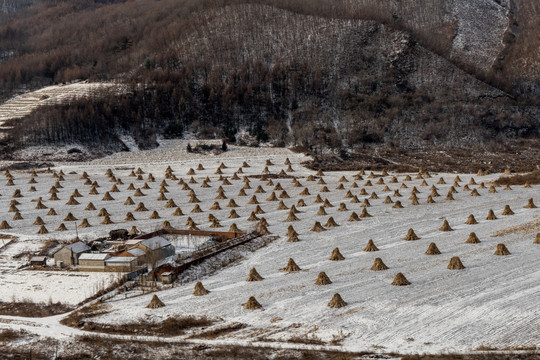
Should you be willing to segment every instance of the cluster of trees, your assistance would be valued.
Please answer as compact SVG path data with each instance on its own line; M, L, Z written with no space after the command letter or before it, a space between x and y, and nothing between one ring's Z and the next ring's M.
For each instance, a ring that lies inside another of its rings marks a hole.
M22 86L33 87L79 79L101 80L118 79L128 87L124 93L104 93L93 99L82 99L43 108L25 118L9 133L12 146L59 142L80 142L106 144L111 147L121 147L115 135L120 131L130 132L142 148L156 146L156 136L179 137L188 129L205 137L216 137L234 141L238 131L246 129L258 140L300 146L315 152L329 148L352 147L375 143L390 143L399 146L414 146L419 142L456 145L454 139L462 139L460 146L467 146L467 142L498 137L539 137L537 100L530 94L513 99L505 93L510 83L477 71L474 64L460 64L461 69L451 64L450 50L457 23L448 16L447 1L333 0L253 0L69 1L37 0L25 11L0 24L0 99L9 97ZM481 76L502 92L476 79ZM360 19L373 19L378 22L367 22Z

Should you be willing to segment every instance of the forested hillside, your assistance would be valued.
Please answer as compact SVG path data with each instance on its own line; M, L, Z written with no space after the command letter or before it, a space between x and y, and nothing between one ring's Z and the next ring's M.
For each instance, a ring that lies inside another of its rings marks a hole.
M539 68L538 33L538 6L522 0L445 0L401 1L379 0L319 0L307 2L298 0L220 1L35 1L33 5L5 17L0 28L0 48L4 50L0 69L0 85L3 100L24 89L80 79L93 81L114 80L127 85L127 93L109 93L97 98L45 107L17 122L6 144L14 147L55 142L115 143L118 130L132 133L142 147L156 146L155 136L181 137L186 130L204 137L223 137L234 142L239 131L246 130L259 140L281 145L299 146L315 153L329 149L350 149L383 144L405 149L433 147L468 147L474 144L495 145L502 140L526 138L537 139L540 134L538 99Z

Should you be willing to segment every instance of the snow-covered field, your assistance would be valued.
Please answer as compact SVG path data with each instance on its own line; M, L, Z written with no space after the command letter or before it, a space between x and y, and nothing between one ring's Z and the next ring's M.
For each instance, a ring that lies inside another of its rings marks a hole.
M49 200L49 190L56 180L50 174L38 173L36 192L28 193L30 173L12 172L15 185L0 188L2 216L14 228L1 232L19 236L19 242L31 247L50 238L70 238L75 235L74 222L65 222L68 232L53 231L70 211L80 221L86 217L92 227L79 230L79 236L89 239L107 234L110 229L135 226L146 232L156 229L167 219L174 227L184 229L188 215L203 229L210 229L209 214L216 215L225 230L234 222L243 230L252 229L255 223L247 220L256 205L246 204L255 194L272 233L282 237L250 255L245 260L201 280L211 294L193 297L193 283L162 291L158 295L167 306L159 309L145 309L152 295L126 299L122 296L107 301L111 312L92 320L108 323L120 323L137 319L162 319L175 314L205 315L248 324L247 328L225 335L222 341L287 341L294 338L341 342L345 350L412 353L469 352L482 348L513 349L539 347L540 313L536 310L540 299L539 246L532 243L540 229L539 210L522 208L530 197L539 205L538 186L527 188L517 186L508 191L499 186L496 193L488 193L490 182L501 174L477 177L463 174L453 201L444 199L457 174L431 174L426 186L412 173L412 180L405 182L405 173L383 176L384 184L376 184L380 176L368 180L369 171L353 186L355 172L328 172L322 176L327 185L307 180L307 176L316 173L300 166L307 157L281 149L234 149L222 155L200 158L175 155L173 143L138 158L133 154L120 154L87 164L64 164L55 170L63 169L65 180L56 201ZM169 178L166 197L175 201L185 216L172 216L173 209L165 208L166 201L157 201L166 168L170 166L177 177L189 181L188 171L201 163L205 168L192 176L197 183L189 184L200 201L201 213L189 213L195 204L188 202L188 191ZM273 179L273 185L253 176L245 196L237 196L244 184L243 175L260 175L268 158L275 164L268 169L275 174L288 169L284 162L287 157L301 186L296 188L289 178ZM289 210L278 210L278 201L267 201L278 182L290 197L281 199L288 208L302 198L307 206L298 208L300 221L284 223ZM114 185L103 175L109 167L122 182L112 201L102 201L103 195ZM6 212L15 188L22 190L19 209L25 220L12 220L13 213ZM378 196L366 210L373 216L357 222L347 221L353 211L360 215L363 201L375 192ZM222 175L230 178L243 162L247 161L239 180L230 180L232 185L223 185L215 171L222 161L226 166ZM140 198L126 189L131 182L138 189L147 181L149 171L156 179ZM324 225L331 215L339 226L320 233L309 231L316 220ZM99 195L88 195L89 187L80 178L83 171L99 183ZM349 305L333 310L326 305L337 291ZM254 295L265 310L247 311L240 305ZM459 256L466 268L462 270L447 270L447 264L452 256ZM32 200L40 196L49 208L54 207L58 215L47 216L48 209L38 210ZM412 284L404 287L391 286L397 272L402 272ZM50 234L36 235L39 226L31 225L39 214L45 222ZM103 226L97 214L103 206L116 224ZM303 269L297 273L281 272L290 257ZM321 204L315 203L317 194L334 206L326 208L327 215L316 215ZM325 286L313 285L320 271L325 271L333 283ZM76 187L82 195L79 205L64 205ZM260 282L245 282L252 266L265 278ZM380 257L389 268L385 271L370 271L375 257ZM493 256L497 243L504 243L512 253L508 256ZM475 197L463 188L472 178L487 186L469 185L471 190L476 188L481 196ZM299 233L299 242L286 242L289 224ZM229 199L235 200L240 218L229 219ZM387 195L402 202L404 209L398 209L382 202ZM437 187L440 197L434 197L435 204L425 203L432 184ZM337 246L346 259L342 261L329 261L329 256ZM431 256L423 254L433 241L443 254ZM140 166L145 172L143 181L129 176L130 171ZM422 239L415 241L402 241L410 227ZM419 190L419 205L413 206L409 197L414 186ZM378 252L363 252L369 238L380 248ZM482 243L466 244L469 233L474 231ZM529 227L503 232L503 236L492 236L502 230L528 223ZM149 212L133 212L138 202L144 202ZM470 213L476 217L478 225L464 225ZM446 218L454 231L438 231ZM219 185L225 190L227 199L216 200ZM506 203L516 214L511 216L501 216ZM353 204L346 195L349 190L361 201ZM129 210L138 221L128 222L123 220ZM489 209L493 209L498 220L486 220ZM153 210L157 210L162 219L148 220ZM202 181L209 176L211 188L201 187ZM219 202L222 210L208 210L215 201ZM122 205L129 195L136 205ZM84 210L90 200L98 210ZM340 203L346 204L347 211L338 211ZM298 196L306 187L311 195ZM260 184L266 193L254 193ZM393 175L397 176L398 183L389 183ZM447 184L437 184L441 176ZM363 187L369 195L359 195ZM393 196L397 189L403 197ZM339 182L343 175L349 182ZM330 192L320 192L325 185ZM386 185L391 191L382 191Z

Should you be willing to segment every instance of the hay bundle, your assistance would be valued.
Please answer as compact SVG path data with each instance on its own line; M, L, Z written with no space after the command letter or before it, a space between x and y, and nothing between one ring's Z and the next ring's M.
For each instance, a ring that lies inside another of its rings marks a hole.
M364 186L368 187L373 186L371 180L367 180L364 184Z
M469 191L470 189L468 185L465 185L463 188L464 191Z
M446 199L447 200L451 201L454 200L455 200L453 196L452 190L451 192L450 190L447 194Z
M123 183L121 179L119 178L116 179L116 184L119 185L123 185Z
M149 219L160 219L160 217L157 211L154 210L150 216Z
M352 212L349 218L348 219L349 222L355 222L360 221L360 219L357 213L356 212Z
M209 188L211 187L208 182L209 181L204 180L202 184L201 183L201 188Z
M287 242L299 242L299 239L297 234L292 234L294 235L289 235Z
M345 195L345 198L352 198L353 196L352 192L351 192L349 189Z
M430 243L426 252L424 253L427 255L437 255L441 254L440 250L438 248L434 242Z
M279 191L283 190L283 189L280 183L279 182L275 185L274 190Z
M240 206L235 202L235 200L234 199L230 199L227 205L227 207L231 208L235 208Z
M49 199L49 200L53 201L57 201L60 200L57 195L56 193L52 193Z
M286 191L282 191L279 196L280 199L289 198L290 198L290 197Z
M165 192L160 192L160 194L157 199L159 201L163 201L168 200L164 193Z
M195 285L193 295L196 296L202 296L206 295L211 292L209 291L203 286L202 282L198 281Z
M407 234L404 239L404 240L409 241L413 241L421 239L417 236L412 228L410 228L407 233Z
M210 208L210 210L221 210L221 208L219 202L215 201L217 202L214 202Z
M345 259L343 255L342 255L337 247L332 251L331 257L330 255L329 260L334 261L340 261Z
M247 219L249 221L256 221L260 220L253 211Z
M328 228L337 227L339 226L335 221L333 217L330 217L327 221L324 226Z
M149 211L145 206L143 202L139 202L137 206L134 211L139 212Z
M20 210L13 204L11 204L8 210L8 212L17 212Z
M13 194L12 197L13 198L19 198L23 197L21 193L21 190L20 189L16 189Z
M473 214L470 214L468 217L467 221L464 223L468 225L473 225L478 224L478 223Z
M200 203L200 201L195 195L191 195L193 196L190 196L189 203Z
M473 189L470 194L470 196L476 197L480 196L479 191L478 193L477 189Z
M437 190L436 188L435 188L431 190L431 196L434 197L439 197L440 195Z
M173 228L169 221L165 220L162 225L163 229L167 229L168 230L173 229Z
M36 207L34 208L39 209L47 209L48 207L44 204L43 203L41 199L42 198L38 199L37 204L36 202Z
M54 230L57 231L67 231L67 229L64 223L62 223Z
M247 196L247 195L244 189L243 188L241 189L240 190L237 196Z
M494 213L492 209L490 209L488 213L488 217L487 215L486 220L496 220L497 218Z
M396 189L393 194L394 197L400 197L402 196L400 192L398 192L400 191Z
M0 225L0 229L5 230L11 229L12 228L8 223L6 220L3 220Z
M246 280L248 282L258 281L262 281L264 278L259 274L255 268L256 267L252 267Z
M261 218L261 221L258 222L256 226L256 230L259 234L263 235L267 235L271 233L270 232L267 226L266 221L264 218ZM263 221L264 219L264 223Z
M363 251L368 252L372 252L379 251L379 250L374 243L372 239L370 239L367 244Z
M71 196L76 197L83 197L78 190L79 189L75 189L72 194Z
M391 284L391 285L398 286L406 286L411 284L401 272L397 274L396 274L392 283Z
M28 184L36 184L37 182L34 178L33 176L28 182Z
M112 189L108 192L120 192L120 191L115 183L111 188Z
M355 181L353 184L352 182L351 188L358 188L359 187L357 183Z
M315 282L315 285L328 285L332 283L332 282L329 278L325 272L320 272Z
M190 168L187 172L186 174L189 175L195 175L195 170L192 168Z
M264 310L262 306L255 298L256 297L251 296L246 303L242 304L243 307L248 310Z
M64 221L75 221L78 219L70 212L69 212L64 219Z
M379 199L378 195L374 192L373 191L369 198L370 199Z
M155 182L155 180L154 176L150 173L148 175L147 181L150 182Z
M140 181L144 180L142 176L143 175L137 175L137 176L136 180L139 181Z
M301 271L301 269L295 262L292 258L289 258L287 265L283 268L279 270L291 273L289 272L296 272Z
M399 209L403 208L403 206L401 202L402 201L397 200L393 206L391 207L394 208L399 208Z
M128 233L128 235L133 236L140 234L141 232L136 226L132 226L132 227Z
M340 203L339 207L337 211L343 212L344 211L348 211L347 207L346 207L345 203Z
M34 222L33 225L44 225L45 223L42 219L42 218L38 216Z
M110 215L106 209L104 208L100 209L100 210L98 214L99 217L102 217L107 215L111 216Z
M326 197L323 202L323 206L326 208L329 208L334 207L329 201Z
M383 189L382 191L385 192L391 192L391 189L386 185Z
M417 197L414 197L411 202L411 206L412 205L416 206L419 205L419 202Z
M537 208L537 207L534 203L533 198L531 198L527 201L529 202L523 207L526 208Z
M134 205L134 202L131 197L128 196L128 197L124 203L124 205Z
M89 191L89 195L95 195L99 194L99 193L96 187L92 186Z
M300 220L295 214L293 210L291 208L291 212L290 210L288 216L284 221L285 222L289 222L298 221ZM254 215L253 212L252 214Z
M58 189L59 188L63 188L63 187L59 181L56 181L54 185L53 186ZM94 181L93 185L94 183L98 183Z
M510 205L505 205L505 207L502 213L503 217L504 216L514 215L514 213L509 206Z
M388 268L382 260L382 259L378 257L376 258L375 258L374 262L370 270L375 271L383 271L388 269Z
M426 201L426 203L431 204L436 203L434 199L433 199L431 195L429 195Z
M475 233L476 232L471 232L468 238L465 243L470 244L476 244L481 242Z
M134 183L130 183L127 188L127 190L131 190L129 191L135 190L135 188L133 184Z
M288 226L287 235L289 236L294 235L298 235L296 231L292 225L290 225Z
M320 206L320 207L317 213L315 214L318 216L322 216L327 215L326 211L324 207L325 206Z
M366 208L363 208L361 214L360 213L360 218L368 218L373 216L369 214Z
M158 297L158 296L154 294L151 300L147 306L145 307L147 308L154 309L164 307L165 305Z
M313 226L310 231L315 232L319 232L326 231L326 229L322 226L320 222L316 221L314 225Z
M488 192L489 193L497 193L497 191L494 185L492 184L489 189Z
M355 195L351 198L350 203L359 203L360 201L356 195Z
M460 270L465 269L465 267L458 256L455 256L451 258L447 267L447 269L454 270Z
M328 307L335 308L341 308L346 306L347 304L348 303L344 301L339 293L335 293L332 298L328 304Z
M86 228L91 227L91 226L88 221L87 218L84 218L78 226L78 228Z
M430 185L426 182L425 178L420 185L420 186L424 187Z
M226 197L224 190L218 190L218 195L216 197L217 200L227 199L227 195Z
M258 185L255 191L255 193L266 193L266 192L262 186L260 185Z
M21 213L17 211L14 215L13 218L13 220L22 220L23 218L21 214L19 214ZM52 209L53 211L55 210L53 209ZM48 213L47 215L49 215ZM49 212L50 214L50 211Z
M136 220L133 214L131 213L133 212L128 212L127 211L126 216L124 220L127 221L136 221Z
M133 195L133 196L138 197L146 196L141 190L140 188L137 188L134 194Z
M192 209L190 212L193 213L199 213L203 212L199 205L200 204L196 204Z
M12 178L10 177L6 183L5 185L8 186L14 186L14 183Z
M533 243L534 244L540 244L540 233L537 233L537 234Z
M453 231L453 230L450 226L447 220L446 219L443 221L443 225L439 228L439 231L445 231L443 232Z
M263 214L266 212L258 205L257 205L254 211L256 215L257 214Z
M231 224L228 231L231 232L235 233L239 233L242 231L237 227L236 223L232 223L234 224Z
M109 191L108 193L107 191L102 199L102 201L111 201L115 199L110 195Z
M40 229L38 230L37 234L47 234L49 233L46 227L44 226L46 225L41 225Z
M503 189L503 190L508 191L508 190L512 190L512 189L508 183Z
M497 246L496 250L494 254L495 255L503 256L510 255L510 253L505 244L500 243L502 244L497 244Z
M101 220L101 224L105 224L105 225L109 224L113 224L115 223L111 220L109 215L105 215L102 221Z
M472 176L471 178L468 185L477 185L477 184L474 178Z
M232 209L229 214L228 218L238 218L241 217L237 214L236 210Z
M317 184L319 184L326 185L326 184L325 180L321 177L318 181Z
M222 183L222 185L232 185L232 184L227 178L223 178Z
M268 201L278 201L278 199L275 193L276 192L272 192L272 194L265 200Z
M151 187L145 182L141 188L141 189L145 189L146 190L151 189Z

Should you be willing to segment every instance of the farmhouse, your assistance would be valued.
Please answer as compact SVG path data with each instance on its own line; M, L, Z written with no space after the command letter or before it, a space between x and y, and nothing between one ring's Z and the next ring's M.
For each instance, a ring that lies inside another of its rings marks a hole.
M135 270L137 266L137 258L133 257L110 257L105 260L105 267L104 271L121 272L130 272Z
M137 265L141 265L145 263L145 259L146 253L138 247L133 248L122 252L117 255L119 257L123 257L134 258L136 262Z
M105 261L112 256L108 254L94 253L85 253L79 256L79 271L105 271Z
M45 256L35 256L30 259L30 264L34 266L46 266L46 261L47 257Z
M80 241L67 245L63 247L54 254L54 258L56 266L71 266L79 264L79 258L81 254L90 252L90 247L84 243Z
M165 258L171 256L175 255L175 248L167 240L160 236L156 236L151 238L139 241L131 248L128 250L140 249L145 253L146 263L160 260Z

